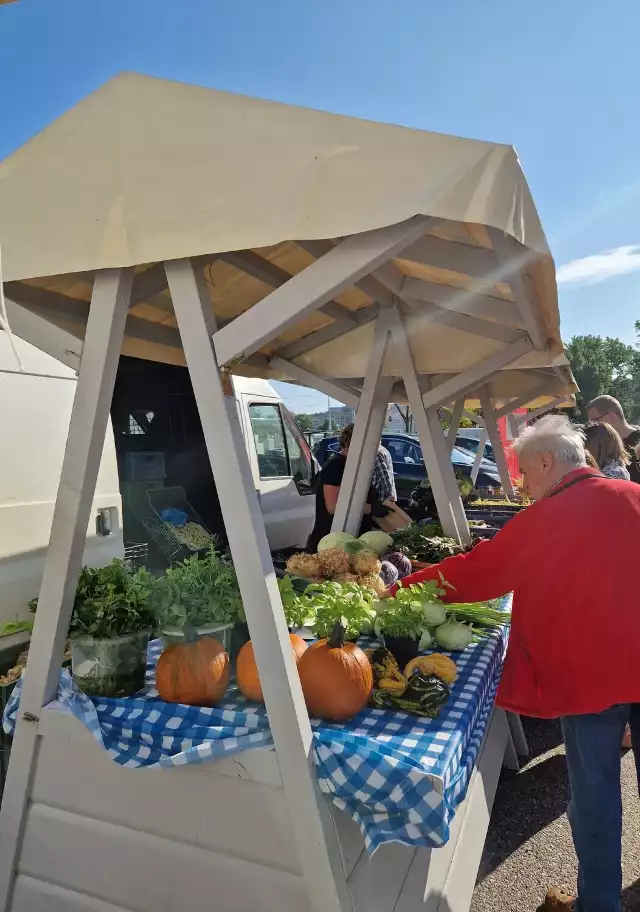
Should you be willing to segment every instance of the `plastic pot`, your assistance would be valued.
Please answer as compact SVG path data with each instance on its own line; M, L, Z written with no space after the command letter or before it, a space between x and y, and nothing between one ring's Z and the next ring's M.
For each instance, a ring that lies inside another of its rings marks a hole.
M216 638L223 646L226 652L230 655L232 644L232 635L234 626L234 622L229 623L208 625L196 628L195 632L198 637L205 636L211 636ZM161 638L165 649L168 645L179 644L185 642L185 633L183 629L179 628L167 628L161 631Z
M396 660L401 670L404 669L408 662L417 657L419 653L419 639L407 637L394 637L383 634L383 640L385 647L389 650Z
M150 631L144 631L109 639L98 639L87 636L70 637L72 653L72 673L75 684L88 696L119 697L131 696L144 688L148 646Z

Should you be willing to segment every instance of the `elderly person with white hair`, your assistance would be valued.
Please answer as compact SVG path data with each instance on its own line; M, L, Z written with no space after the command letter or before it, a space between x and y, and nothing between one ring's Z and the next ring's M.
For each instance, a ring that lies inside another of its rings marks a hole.
M449 597L452 601L471 602L495 598L513 591L512 627L497 704L507 710L532 717L561 719L571 791L569 815L579 867L577 898L554 887L538 910L569 909L584 912L620 912L622 818L620 780L620 743L626 724L630 724L640 785L640 607L638 603L637 565L640 536L640 487L632 482L607 478L586 464L583 433L562 416L548 416L526 429L515 445L527 492L534 502L508 522L493 540L480 543L470 552L404 578L402 587L442 575L454 588Z

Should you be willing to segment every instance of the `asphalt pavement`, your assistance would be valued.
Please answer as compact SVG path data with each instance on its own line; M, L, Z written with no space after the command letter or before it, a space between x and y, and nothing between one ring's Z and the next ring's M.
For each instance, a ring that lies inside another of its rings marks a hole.
M470 912L535 912L549 885L563 886L575 892L576 864L568 821L565 812L569 794L565 757L558 723L523 719L532 759L516 774L504 770L499 783ZM640 802L633 758L630 750L622 759L622 780L624 815L623 846L623 912L640 912Z

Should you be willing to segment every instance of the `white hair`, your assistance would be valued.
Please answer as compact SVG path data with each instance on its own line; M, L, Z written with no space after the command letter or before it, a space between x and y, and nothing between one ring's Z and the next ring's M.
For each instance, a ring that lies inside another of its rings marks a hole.
M550 453L558 463L575 468L583 467L587 464L584 443L584 435L580 428L570 422L568 418L562 415L550 415L543 417L533 424L526 427L519 439L514 442L513 449L519 456L528 453Z

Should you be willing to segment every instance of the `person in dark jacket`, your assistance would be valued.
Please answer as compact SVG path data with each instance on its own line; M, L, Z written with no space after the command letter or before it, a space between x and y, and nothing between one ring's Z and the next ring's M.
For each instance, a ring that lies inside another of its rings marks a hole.
M316 493L316 514L314 527L307 542L307 550L316 552L319 541L330 532L336 508L350 444L353 432L353 424L349 424L342 429L339 439L340 451L330 457L324 465L318 477ZM363 534L373 528L371 509L372 503L377 502L377 495L375 489L370 486L359 533Z
M586 464L583 434L564 417L554 414L527 428L515 445L527 492L535 501L509 521L493 540L480 543L468 553L449 558L435 567L407 576L399 585L406 586L442 575L453 587L449 599L458 602L483 601L513 592L512 624L497 704L509 711L535 717L561 719L571 791L569 815L579 867L577 898L553 888L539 910L573 909L582 912L620 912L622 819L620 775L620 744L626 724L630 724L640 789L640 612L638 608L637 549L640 538L640 487L632 482L607 478Z

